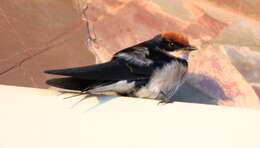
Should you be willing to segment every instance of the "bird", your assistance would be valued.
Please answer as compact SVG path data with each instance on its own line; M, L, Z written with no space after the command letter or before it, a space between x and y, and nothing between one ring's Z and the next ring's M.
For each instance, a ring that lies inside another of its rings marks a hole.
M101 95L110 92L117 94L115 95L154 99L158 99L162 103L169 103L174 102L174 95L179 88L184 83L188 69L188 58L190 52L197 49L195 46L190 45L187 37L180 33L174 32L164 32L154 36L150 39L130 47L121 50L113 55L110 61L98 64L87 66L62 69L46 70L45 73L50 74L66 76L66 77L47 81L47 84L57 87L74 90L77 90L83 93L94 95ZM173 53L181 50L182 55L179 57L173 55Z

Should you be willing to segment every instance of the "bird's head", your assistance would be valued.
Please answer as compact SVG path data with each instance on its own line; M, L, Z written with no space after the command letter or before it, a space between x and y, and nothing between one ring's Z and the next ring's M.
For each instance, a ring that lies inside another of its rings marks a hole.
M190 45L188 39L183 35L179 33L171 32L167 32L163 33L159 34L161 35L157 35L154 39L158 41L159 43L160 48L167 51L181 51L179 50L188 51L192 51L198 49L195 47Z

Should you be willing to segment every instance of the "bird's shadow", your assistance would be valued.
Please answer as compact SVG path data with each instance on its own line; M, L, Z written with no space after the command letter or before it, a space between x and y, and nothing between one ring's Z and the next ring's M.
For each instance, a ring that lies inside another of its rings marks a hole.
M176 93L173 98L177 101L184 102L194 103L207 104L217 105L221 98L222 99L226 100L231 98L227 97L224 91L214 79L208 76L200 74L194 74L190 73L189 75L188 73L188 80L180 87ZM206 93L195 87L189 83L190 79L192 82L192 79L197 80L199 80L199 83L203 84L204 87L207 87L208 93ZM209 94L214 94L215 97L213 97Z
M111 100L117 98L114 96L97 96L98 103L93 106L92 106L85 111L86 112L92 111L93 110L97 108Z
M73 109L74 108L85 100L87 100L87 99L92 97L96 97L96 98L98 101L99 102L94 105L89 107L86 111L87 112L97 108L103 104L104 104L109 101L116 98L118 96L112 96L96 95L91 95L79 92L64 90L66 91L58 91L60 92L59 96L67 94L71 94L68 96L61 97L65 100L70 99L72 99L76 97L78 98L79 96L79 100L78 100L70 106L70 109Z

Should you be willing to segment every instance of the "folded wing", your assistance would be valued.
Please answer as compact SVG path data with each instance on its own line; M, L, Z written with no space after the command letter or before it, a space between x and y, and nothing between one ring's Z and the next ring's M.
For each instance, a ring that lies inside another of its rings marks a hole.
M153 68L152 66L139 65L134 63L123 61L120 59L116 59L106 63L88 66L84 67L70 68L66 69L50 70L45 71L45 73L59 75L67 76L88 80L129 80L146 79L152 74Z

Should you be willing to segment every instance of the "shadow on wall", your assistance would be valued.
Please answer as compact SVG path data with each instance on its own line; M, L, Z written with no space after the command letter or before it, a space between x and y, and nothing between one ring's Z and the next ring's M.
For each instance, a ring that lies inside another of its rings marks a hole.
M199 74L189 74L188 76L188 80L182 85L176 93L174 97L176 101L193 103L210 104L217 105L219 101L219 99L230 99L225 94L221 87L220 87L216 81L208 76ZM56 87L67 89L81 90L85 88L86 84L78 79L70 78L67 77L63 78L58 78L52 79L47 81L47 84ZM204 89L206 87L209 92L209 93L214 94L215 97L212 97L209 95L196 88L188 82L193 79L195 80L199 80L199 82L197 83L203 84ZM105 102L109 101L111 99L105 100L110 97L102 97L98 96L100 102Z
M225 95L225 93L223 90L214 79L208 76L199 74L189 74L188 76L188 80L182 85L176 93L174 97L176 101L187 102L193 103L212 104L217 105L220 99L225 99L223 100L232 99ZM193 79L196 80L200 80L199 82L201 85L202 83L205 88L206 86L208 91L209 90L211 91L208 93L214 94L215 97L212 97L208 94L207 94L196 88L188 82Z

